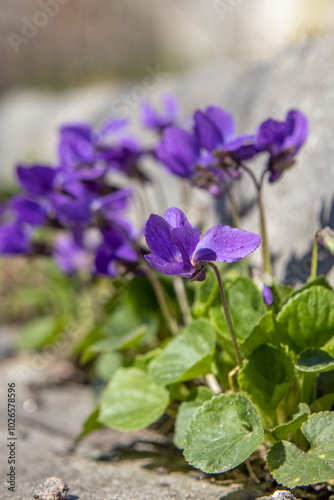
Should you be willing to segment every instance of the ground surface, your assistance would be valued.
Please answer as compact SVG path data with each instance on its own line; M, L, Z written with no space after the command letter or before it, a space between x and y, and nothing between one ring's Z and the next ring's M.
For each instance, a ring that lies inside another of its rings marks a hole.
M73 439L80 429L83 422L94 406L94 394L91 388L75 382L61 382L62 377L73 378L70 364L35 354L14 356L11 346L16 330L0 329L2 359L0 365L0 396L1 406L0 429L0 452L1 500L31 500L34 488L51 476L56 476L66 481L70 485L69 499L92 500L152 500L157 499L238 500L253 499L266 494L268 490L268 483L259 488L249 481L246 472L242 477L223 479L211 478L187 466L179 452L163 437L155 431L125 434L106 429L102 429L89 436L73 451ZM7 385L14 382L16 392L16 422L15 439L16 492L8 491L6 475L9 471L8 459L9 449L7 445L10 441L7 428ZM247 490L241 491L245 485Z

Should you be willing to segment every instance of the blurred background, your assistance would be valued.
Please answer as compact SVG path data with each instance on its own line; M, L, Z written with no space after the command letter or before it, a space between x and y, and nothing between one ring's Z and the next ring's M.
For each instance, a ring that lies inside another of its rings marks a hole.
M269 116L282 120L289 108L298 107L308 115L311 123L311 136L297 167L278 184L266 189L268 217L270 221L269 235L277 261L278 275L284 278L287 271L302 281L309 270L310 248L314 233L321 225L328 223L331 216L332 183L324 179L334 178L332 124L334 106L332 61L334 54L334 4L333 0L181 0L15 0L2 0L0 19L0 166L1 191L12 190L16 163L56 163L57 128L64 123L87 121L99 126L107 116L125 116L131 118L138 133L138 109L146 98L157 102L166 91L176 93L184 115L211 104L221 105L234 114L240 132L252 132L260 122ZM9 282L15 289L15 279L30 284L31 274L17 259L2 264L6 276L0 296L8 298ZM20 313L25 318L29 293L10 310L3 299L3 312L14 318ZM244 229L257 230L257 214L255 210L242 220ZM173 181L161 168L161 177L165 176L170 205L176 203ZM240 182L238 195L249 204L249 195ZM209 203L202 192L191 201L198 205Z
M186 96L184 106L191 110L197 105L198 95L191 95L191 87L184 91L180 75L194 71L193 86L204 86L210 82L199 79L204 68L214 68L216 85L224 86L236 74L236 66L245 68L250 64L271 60L284 49L331 31L334 26L334 2L330 0L283 0L276 2L268 0L165 0L159 3L155 0L111 0L2 0L0 23L1 42L0 47L0 144L1 180L10 181L13 164L18 161L39 159L52 160L56 127L64 120L91 119L97 121L104 115L120 113L118 96L128 97L127 111L132 114L143 99L171 88L176 74L179 82L177 92ZM161 73L151 83L151 91L138 90L136 95L131 96L131 90L137 80L140 84L145 76L156 71ZM223 58L230 60L224 71L217 71ZM209 71L206 78L213 79ZM209 97L202 99L204 105Z

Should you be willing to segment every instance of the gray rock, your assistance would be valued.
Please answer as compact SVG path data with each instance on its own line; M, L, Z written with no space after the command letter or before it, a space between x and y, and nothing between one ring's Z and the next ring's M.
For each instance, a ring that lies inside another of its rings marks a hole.
M261 497L257 500L297 500L291 492L282 490L279 490L275 492L270 496Z

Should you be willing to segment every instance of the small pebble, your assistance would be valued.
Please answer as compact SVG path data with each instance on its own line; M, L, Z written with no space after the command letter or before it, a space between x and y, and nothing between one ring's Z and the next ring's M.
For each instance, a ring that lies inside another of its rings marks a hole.
M43 483L36 487L33 494L33 497L38 500L65 500L70 487L62 480L58 478L54 477L50 477Z
M282 490L278 490L271 496L260 497L258 500L297 500L291 492Z

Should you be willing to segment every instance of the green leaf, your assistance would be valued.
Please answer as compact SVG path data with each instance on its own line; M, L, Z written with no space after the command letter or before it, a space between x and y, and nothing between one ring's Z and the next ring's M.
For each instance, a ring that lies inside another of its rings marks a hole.
M17 342L17 347L24 350L31 349L41 349L55 341L59 338L63 331L63 322L52 317L46 317L32 321L21 330L20 336Z
M116 370L122 366L123 359L121 354L117 352L105 352L100 354L95 361L94 366L94 371L97 378L105 382L109 381L116 371Z
M181 333L170 342L160 355L157 356L149 365L149 370L158 384L167 385L180 381L191 380L199 376L204 375L210 372L211 362L215 349L216 336L213 325L206 319L199 319L194 321L183 329Z
M77 442L90 433L102 427L102 424L98 422L99 412L99 406L97 406L94 410L88 417L85 421L83 425L82 431L76 436L75 441Z
M326 351L318 349L307 349L300 354L295 363L295 367L300 371L307 372L314 372L318 373L322 372L326 372L334 369L334 359Z
M334 295L332 291L322 286L313 286L294 296L288 300L281 310L277 317L276 326L277 336L282 343L288 345L291 350L298 354L308 348L321 348L332 337L334 330Z
M334 469L334 412L320 412L312 415L302 426L302 432L311 445L309 452L317 455L321 458L331 463Z
M294 293L294 289L292 287L278 283L278 282L274 281L271 287L272 293L273 293L274 301L273 305L275 306L275 311L278 311L283 303Z
M311 408L312 413L315 413L323 411L329 411L334 409L334 393L329 393L317 399L312 403L310 408Z
M184 455L187 461L192 465L208 473L221 473L234 468L246 460L256 449L262 443L264 434L260 419L254 406L244 394L222 394L203 404L195 413L186 432Z
M268 344L269 343L274 345L277 344L275 332L275 326L273 312L269 310L260 320L258 324L254 328L249 336L243 343L239 345L241 351L248 357L259 347L264 344Z
M287 439L290 434L294 434L301 427L303 423L307 420L310 413L310 409L306 403L300 403L297 408L297 410L294 415L292 420L289 422L278 426L273 429L272 433L275 438L279 440Z
M257 405L264 410L269 412L275 410L280 402L289 390L290 384L294 377L294 369L293 364L289 356L284 352L278 348L268 345L263 345L255 351L241 368L238 379L241 389L248 394Z
M262 295L251 278L239 278L227 287L226 294L230 313L235 331L236 336L239 342L245 341L266 311ZM214 322L220 334L226 339L230 340L230 336L225 317L222 305L211 307L210 316Z
M194 282L193 286L195 289L195 299L192 308L192 313L194 317L202 317L206 316L211 306L216 298L219 294L219 290L218 283L216 277L214 273L211 269L208 269L206 279L201 282Z
M305 486L321 482L325 482L333 480L334 474L334 468L323 459L309 452L305 453L290 442L285 441L281 441L273 445L267 456L267 460L270 471L277 482L289 488L294 488L297 486Z
M146 427L156 421L164 412L169 403L169 395L166 389L157 385L151 376L142 370L135 368L119 368L106 388L101 398L100 409L99 422L114 429L124 431L129 431L138 430Z
M178 410L175 425L174 443L178 448L183 449L184 447L184 442L186 431L192 418L194 414L201 405L205 402L211 399L213 395L211 391L207 388L203 386L197 388L192 391L184 402L180 406Z
M311 415L306 422L302 425L301 430L305 437L310 442L310 450L306 453L300 450L294 445L285 441L275 444L268 454L268 464L271 472L277 481L291 488L333 480L334 476L334 412L319 412Z

